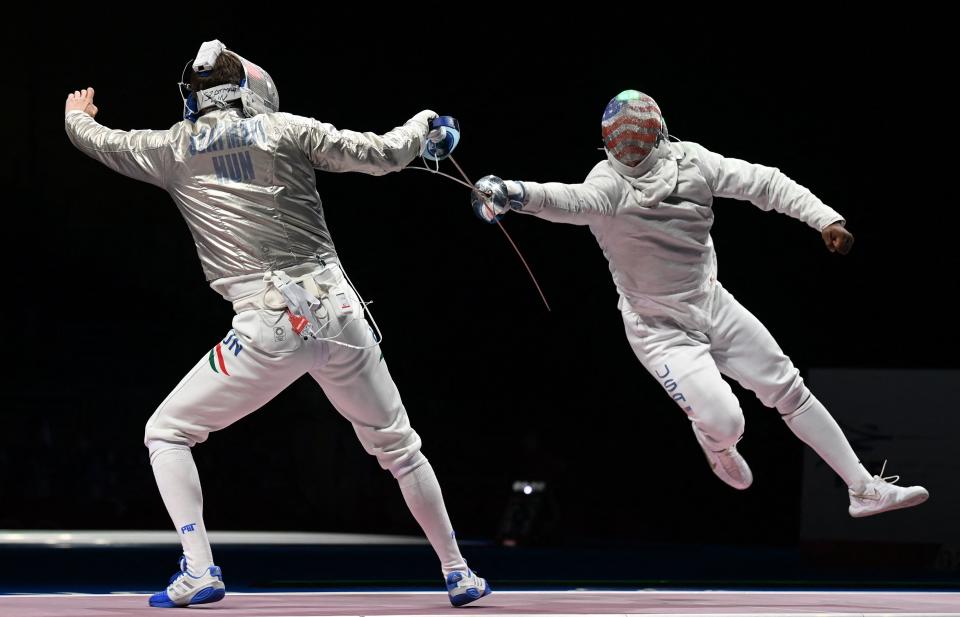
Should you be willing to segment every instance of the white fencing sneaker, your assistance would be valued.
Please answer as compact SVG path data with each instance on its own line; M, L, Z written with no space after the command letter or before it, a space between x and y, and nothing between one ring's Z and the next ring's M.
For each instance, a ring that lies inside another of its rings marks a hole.
M191 605L217 602L225 597L225 589L220 568L216 566L209 566L200 576L195 576L187 570L185 557L180 557L180 571L170 579L170 583L166 590L152 595L149 599L150 607L169 608L185 607Z
M887 461L884 461L880 474L874 476L859 490L849 488L850 505L848 511L851 516L857 518L869 516L892 510L900 509L918 505L926 501L929 496L928 491L921 486L902 487L893 484L899 480L899 476L883 477Z
M455 607L461 607L477 600L490 594L492 590L486 580L478 576L471 569L464 571L454 571L447 575L445 579L446 586L451 604Z

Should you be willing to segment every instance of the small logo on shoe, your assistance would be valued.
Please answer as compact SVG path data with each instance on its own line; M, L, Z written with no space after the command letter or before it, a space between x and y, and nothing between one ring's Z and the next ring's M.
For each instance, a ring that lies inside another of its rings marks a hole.
M872 486L869 488L864 487L864 489L858 493L854 493L850 496L856 499L865 499L869 501L880 501L881 498L880 491L876 486Z

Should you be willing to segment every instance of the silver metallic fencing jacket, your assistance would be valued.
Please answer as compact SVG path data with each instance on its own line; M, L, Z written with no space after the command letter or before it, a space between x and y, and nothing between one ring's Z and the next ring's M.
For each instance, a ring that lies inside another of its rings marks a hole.
M717 262L710 230L714 220L713 197L724 197L749 201L763 210L775 210L800 220L817 230L844 219L809 191L776 169L718 155L693 142L663 142L646 161L634 168L625 167L611 157L597 164L582 184L539 183L523 182L528 198L521 211L555 222L588 225L603 250L620 296L636 313L677 315L677 310L702 298L717 278Z
M80 110L65 115L65 128L72 143L89 156L126 176L162 187L172 196L191 231L207 281L258 273L317 260L337 261L335 248L325 222L314 169L332 172L358 172L379 175L402 169L420 153L433 112L425 111L383 135L340 130L329 124L286 113L268 113L246 118L236 109L210 111L194 122L182 121L167 130L110 130Z

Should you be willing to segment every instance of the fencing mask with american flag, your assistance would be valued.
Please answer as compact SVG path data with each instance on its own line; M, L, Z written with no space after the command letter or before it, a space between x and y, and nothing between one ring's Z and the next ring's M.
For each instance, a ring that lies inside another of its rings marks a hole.
M602 120L602 136L606 151L620 163L628 167L634 167L644 160L667 136L667 128L659 107L651 97L635 90L625 90L612 99L605 109Z

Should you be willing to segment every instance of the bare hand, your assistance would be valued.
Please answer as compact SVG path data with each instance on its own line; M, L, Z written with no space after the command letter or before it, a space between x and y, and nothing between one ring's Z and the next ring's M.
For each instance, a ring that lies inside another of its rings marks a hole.
M831 252L838 252L845 256L850 250L854 241L854 236L839 223L835 223L828 226L822 230L822 236L827 248Z
M94 89L90 87L85 89L77 91L68 95L66 100L65 113L75 110L83 111L92 117L96 116L98 109L93 103L94 97Z

